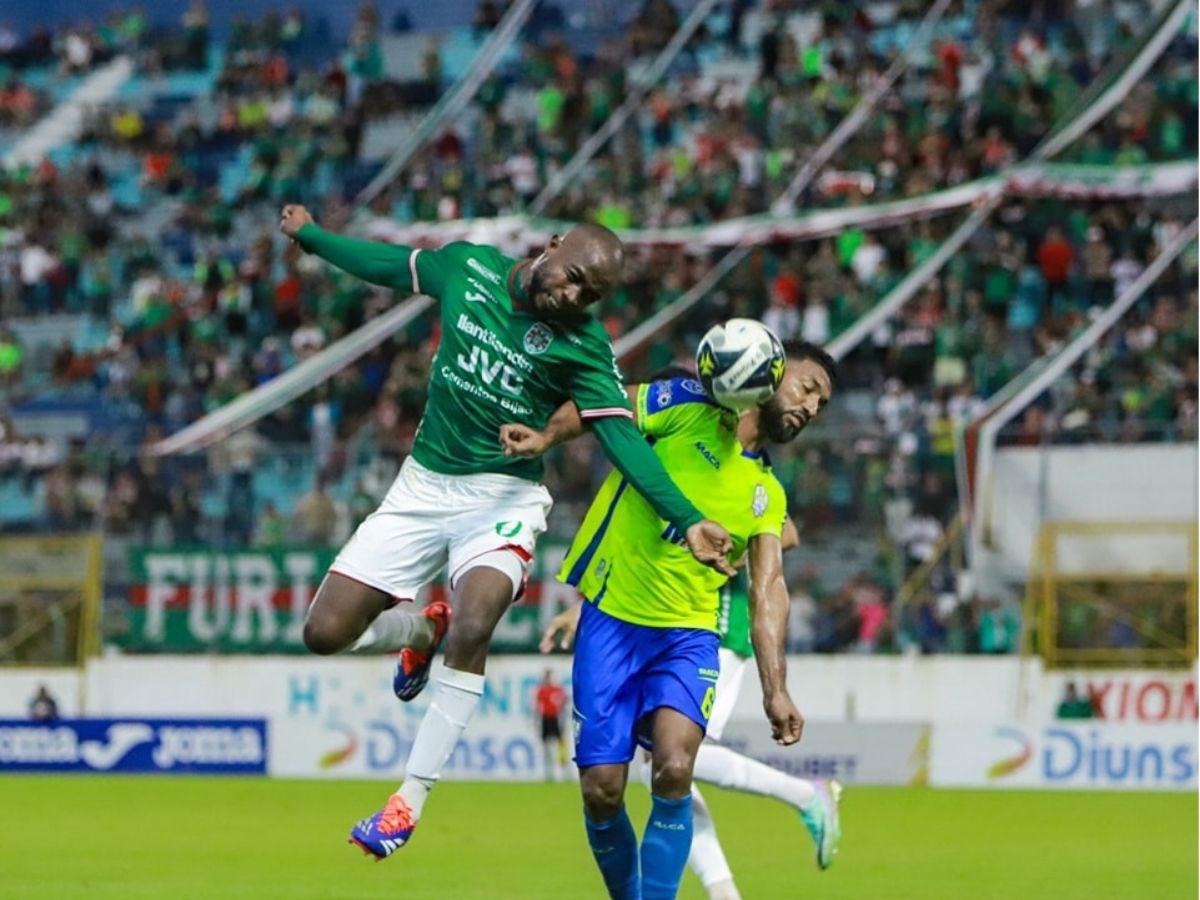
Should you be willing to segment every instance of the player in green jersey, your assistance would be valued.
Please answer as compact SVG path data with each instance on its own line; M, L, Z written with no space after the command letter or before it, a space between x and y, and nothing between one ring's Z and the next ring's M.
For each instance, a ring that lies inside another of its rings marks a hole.
M692 770L716 696L718 592L727 578L695 565L679 552L672 529L613 473L600 489L559 574L583 593L573 678L576 730L576 761L580 771L589 841L612 897L673 897L692 842ZM639 426L671 474L730 528L736 556L747 554L750 570L750 629L773 737L784 746L799 740L804 723L785 687L785 653L788 595L782 578L781 539L786 515L784 492L771 473L764 444L790 441L825 405L832 390L834 363L819 347L788 343L788 367L779 391L766 403L740 417L715 405L694 379L676 378L630 387ZM636 839L623 806L624 786L636 742L651 749L653 806L638 860ZM514 424L501 433L508 453L534 455L583 431L583 420L568 404L540 432ZM821 828L836 831L836 801L822 790L812 806Z
M362 279L405 292L429 294L440 301L441 341L433 362L426 410L409 456L379 509L366 519L336 558L317 593L305 623L304 642L313 652L400 652L393 688L401 699L412 699L425 685L434 651L446 638L445 667L435 684L433 700L413 742L404 782L381 811L354 826L350 839L380 859L408 841L428 795L482 696L484 664L493 629L520 589L552 499L539 481L541 461L505 457L496 441L501 424L516 421L539 429L562 403L572 400L595 431L606 454L652 508L680 532L697 564L729 570L730 535L683 496L636 431L608 335L586 310L620 284L624 250L614 233L595 225L577 226L564 237L554 236L536 260L516 260L491 247L459 242L433 251L348 238L320 229L303 206L285 206L280 229L307 251ZM393 608L398 601L409 600L444 569L448 571L454 614L446 604L433 604L420 616Z

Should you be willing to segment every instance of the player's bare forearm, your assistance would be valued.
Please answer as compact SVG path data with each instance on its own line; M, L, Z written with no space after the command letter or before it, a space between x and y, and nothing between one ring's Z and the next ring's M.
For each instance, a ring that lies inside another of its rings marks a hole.
M574 401L567 401L554 412L542 430L544 436L547 443L547 449L576 438L583 434L585 429L584 422Z
M304 250L355 276L371 283L403 290L412 290L412 277L410 267L413 248L404 246L352 238L326 231L317 226L308 212L302 207L291 205L284 208L281 220L281 230L296 241Z
M751 622L751 638L755 652L763 694L764 710L770 723L773 738L778 744L786 746L798 742L802 736L804 720L788 692L786 684L786 640L789 598L782 572L782 554L780 538L772 534L761 534L751 539L749 550L750 582L749 599Z
M585 424L577 406L573 401L568 401L558 408L547 423L543 431L549 448L574 439L585 433ZM634 384L626 387L634 413L634 423L637 424L637 395L640 385Z
M782 552L780 539L774 535L762 534L751 539L749 549L749 607L751 622L751 639L754 647L764 698L786 690L786 642L789 606L789 597L782 571Z
M501 447L505 456L512 457L533 458L548 452L552 447L572 439L583 433L584 426L578 410L573 402L568 401L556 410L541 430L518 423L511 423L501 426L499 437Z
M501 427L500 442L506 456L535 457L547 452L553 447L577 438L585 432L586 426L575 402L569 400L556 410L541 430L513 422ZM636 420L636 396L639 385L627 386L634 407Z

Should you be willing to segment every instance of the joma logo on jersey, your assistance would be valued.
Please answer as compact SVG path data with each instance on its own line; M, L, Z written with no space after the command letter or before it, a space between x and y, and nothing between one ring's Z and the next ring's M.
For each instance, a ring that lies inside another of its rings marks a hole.
M502 360L492 360L487 350L478 346L472 346L470 358L466 358L460 353L457 358L458 367L469 374L479 376L486 385L498 384L502 391L520 397L524 386L524 381L521 375Z

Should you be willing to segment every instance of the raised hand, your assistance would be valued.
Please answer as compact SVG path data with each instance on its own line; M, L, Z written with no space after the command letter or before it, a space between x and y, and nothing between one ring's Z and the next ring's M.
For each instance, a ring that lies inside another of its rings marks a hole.
M281 215L280 227L282 232L290 238L295 239L297 233L303 226L314 222L313 218L305 206L294 204L284 205Z

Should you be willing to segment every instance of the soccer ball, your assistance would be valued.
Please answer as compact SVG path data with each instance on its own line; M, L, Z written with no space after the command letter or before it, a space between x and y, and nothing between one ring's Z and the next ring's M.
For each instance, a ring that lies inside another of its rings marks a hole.
M786 366L785 351L780 341L768 328L758 321L744 318L735 318L712 327L700 341L696 355L698 375L708 395L720 405L735 410L745 410L766 401L779 388Z

